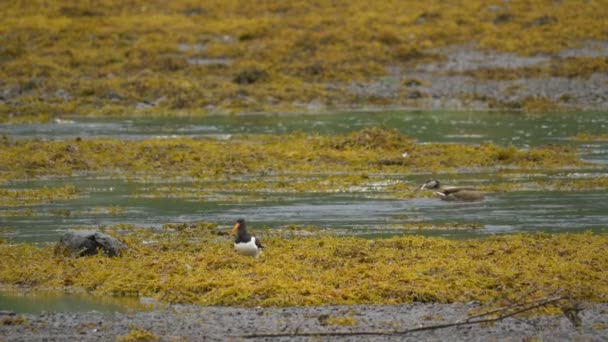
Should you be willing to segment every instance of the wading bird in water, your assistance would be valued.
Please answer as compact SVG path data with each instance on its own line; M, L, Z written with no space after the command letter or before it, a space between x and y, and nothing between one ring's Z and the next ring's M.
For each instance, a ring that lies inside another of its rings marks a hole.
M478 201L484 199L486 193L471 188L455 187L442 187L439 181L435 179L427 181L423 184L418 187L417 191L427 189L431 190L435 190L434 194L438 196L443 200L450 201Z

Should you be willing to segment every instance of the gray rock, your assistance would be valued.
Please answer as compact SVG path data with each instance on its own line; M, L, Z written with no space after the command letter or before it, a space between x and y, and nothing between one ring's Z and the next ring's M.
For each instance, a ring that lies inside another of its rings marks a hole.
M114 91L109 91L107 94L108 98L114 101L117 101L124 100L125 97L121 94Z
M135 108L139 110L148 109L154 107L154 106L151 102L147 101L142 101L144 102L138 102L135 106Z
M55 92L55 97L62 99L63 101L67 101L71 100L71 96L70 95L67 91L63 89L60 89Z
M228 66L232 64L233 64L233 59L227 58L191 58L187 61L189 65L204 66Z
M78 256L85 256L96 255L101 249L106 255L111 257L119 255L127 247L122 242L115 238L98 231L88 230L82 230L80 231L70 231L64 234L57 245L57 250L62 251L65 255Z

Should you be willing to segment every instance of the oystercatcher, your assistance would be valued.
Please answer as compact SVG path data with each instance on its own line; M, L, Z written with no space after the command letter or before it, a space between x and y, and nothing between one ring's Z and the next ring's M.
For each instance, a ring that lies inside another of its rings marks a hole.
M231 231L231 235L237 234L234 245L236 251L240 254L249 256L253 256L257 258L261 254L263 247L259 239L251 235L247 232L245 220L241 218L237 220L235 225Z

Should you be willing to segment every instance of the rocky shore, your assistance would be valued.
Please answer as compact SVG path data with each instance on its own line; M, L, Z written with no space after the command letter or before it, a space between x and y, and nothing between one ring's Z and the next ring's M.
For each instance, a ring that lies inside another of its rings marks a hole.
M43 122L68 116L132 116L307 112L364 109L404 108L415 110L503 110L529 112L608 110L608 98L605 91L608 71L608 49L605 20L607 6L600 1L582 4L547 0L493 4L478 0L467 0L457 5L443 1L371 4L362 0L340 3L332 1L301 2L287 6L279 1L234 5L228 1L193 5L191 1L177 0L170 4L133 0L133 2L91 6L87 3L67 4L59 1L42 7L34 3L10 3L0 7L2 32L0 36L0 123Z
M224 340L295 341L321 340L342 341L368 340L373 341L442 341L446 340L471 341L539 341L605 341L608 337L608 304L586 304L581 306L580 311L569 316L561 315L521 317L509 317L490 324L471 324L440 328L439 326L462 321L479 307L477 303L431 304L418 304L392 306L382 305L374 306L368 305L273 308L175 306L151 311L143 311L130 314L118 313L111 314L95 312L81 313L48 313L37 315L10 315L6 312L0 316L0 341L110 341L123 340L196 341ZM438 328L407 332L413 329L434 326ZM26 320L18 320L14 317L24 317Z
M386 64L384 76L357 81L326 82L322 87L329 94L330 102L315 98L311 100L299 99L279 105L274 97L268 96L263 100L258 100L246 95L233 96L228 102L243 102L249 104L237 112L244 113L262 111L320 112L340 110L385 109L426 110L467 110L478 111L499 110L533 112L574 111L608 111L608 94L605 90L608 83L608 74L600 67L595 72L593 66L588 67L587 73L573 74L563 71L561 63L573 63L577 59L599 59L605 64L608 57L608 41L589 40L581 43L581 47L565 49L555 54L520 56L513 53L482 51L472 43L425 50L425 54L436 56L437 61L422 62L414 67ZM152 113L159 110L164 113L171 112L170 108L163 107L168 98L163 95L157 98L119 107L131 114ZM4 88L0 87L0 105L18 106L20 97L26 96L11 88ZM42 93L41 98L46 100L59 96L59 104L71 100L72 96L62 89L57 93ZM203 111L207 113L230 113L217 104L208 104ZM102 102L123 99L123 95L110 91L107 99L96 99Z
M387 67L387 76L376 82L352 83L348 86L348 92L361 98L383 98L387 103L395 102L404 94L407 99L404 103L413 109L437 110L441 109L460 110L524 109L533 110L608 110L608 95L605 90L608 80L607 74L603 72L595 72L585 76L571 77L534 74L531 70L552 63L556 63L567 58L591 58L608 56L608 41L587 41L580 48L566 49L554 55L519 56L510 53L490 52L483 52L470 45L455 45L427 52L441 57L441 61L419 65L412 69L407 70L397 67ZM538 102L540 108L534 108L534 101Z

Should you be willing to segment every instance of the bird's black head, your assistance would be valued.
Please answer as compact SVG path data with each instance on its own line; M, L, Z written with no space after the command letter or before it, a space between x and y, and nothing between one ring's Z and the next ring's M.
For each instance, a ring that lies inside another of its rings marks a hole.
M246 227L245 220L241 218L239 218L230 233L232 235L236 235L235 243L245 242L245 243L250 241L251 237L248 233Z
M232 235L236 234L237 232L241 233L242 232L246 232L246 227L245 220L242 218L238 218L235 225L233 228L230 233Z
M435 179L430 179L432 180L427 180L425 183L418 187L418 190L429 189L439 189L440 187L440 183L439 181Z

